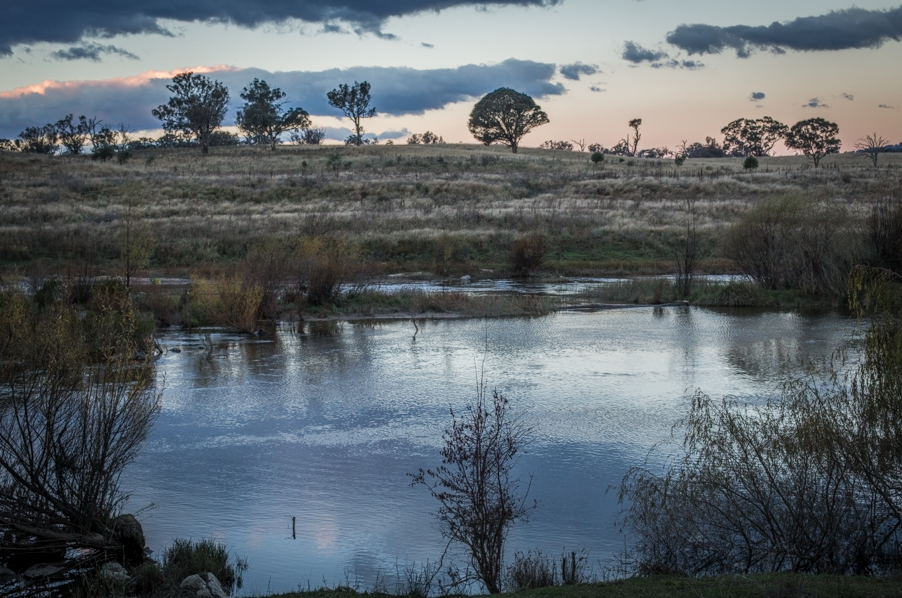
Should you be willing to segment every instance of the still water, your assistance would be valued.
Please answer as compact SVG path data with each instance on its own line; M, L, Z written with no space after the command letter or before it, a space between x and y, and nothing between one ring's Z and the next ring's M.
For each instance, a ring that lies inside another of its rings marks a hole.
M594 564L623 549L624 539L616 524L616 485L630 466L643 464L653 444L669 439L672 424L683 415L696 388L714 396L733 395L755 403L775 395L781 381L801 371L806 361L822 359L851 338L854 323L841 316L669 307L561 314L533 319L420 321L417 335L412 322L287 324L261 338L211 331L212 351L201 350L204 335L173 332L163 336L160 343L171 350L160 359L157 373L164 387L162 412L139 457L123 479L131 512L153 503L155 507L140 513L149 545L158 554L174 537L215 538L250 561L243 592L284 591L356 580L367 586L379 575L393 580L399 567L440 557L444 545L430 515L436 506L423 487L410 487L407 473L440 464L441 434L450 423L449 408L459 411L473 399L480 371L489 387L499 389L534 429L533 441L518 467L524 479L532 476L531 496L540 501L529 522L514 528L509 538L509 551L532 549L559 555L562 549L587 549ZM655 454L648 465L659 468L663 456ZM292 517L296 518L296 538L292 538Z

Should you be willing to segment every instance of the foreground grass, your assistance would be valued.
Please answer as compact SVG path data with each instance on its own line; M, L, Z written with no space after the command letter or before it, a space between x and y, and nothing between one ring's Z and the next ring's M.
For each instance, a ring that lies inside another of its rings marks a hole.
M902 596L902 580L899 576L887 577L875 577L792 574L783 574L706 577L696 578L669 576L653 576L598 583L520 591L507 594L519 598L775 598L886 598ZM272 595L279 598L347 598L358 593L351 590L321 590ZM398 598L387 594L365 594L377 598Z

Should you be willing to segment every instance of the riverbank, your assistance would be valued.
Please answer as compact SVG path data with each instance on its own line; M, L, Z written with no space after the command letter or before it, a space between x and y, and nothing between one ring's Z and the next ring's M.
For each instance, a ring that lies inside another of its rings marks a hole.
M842 298L829 295L811 295L797 290L767 290L746 280L699 280L692 285L688 294L681 294L672 279L649 277L608 281L569 279L483 280L475 284L456 282L446 285L439 279L393 280L391 284L374 283L330 290L328 299L312 306L302 294L293 291L289 285L249 288L230 280L193 279L180 285L138 284L132 288L141 311L151 314L160 328L220 326L253 333L267 321L307 321L395 319L427 319L517 317L537 317L564 310L580 310L685 304L707 307L739 307L777 309L834 309L844 307Z
M637 577L607 582L517 591L500 595L521 598L766 598L888 598L902 595L902 576L877 577L817 575L782 573L766 575L731 575L697 578L670 576ZM272 598L348 598L354 596L366 596L372 598L398 598L391 594L359 593L346 589L329 589L268 595Z

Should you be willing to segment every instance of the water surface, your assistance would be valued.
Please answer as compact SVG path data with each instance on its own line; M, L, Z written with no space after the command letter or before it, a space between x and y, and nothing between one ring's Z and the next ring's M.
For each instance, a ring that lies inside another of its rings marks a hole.
M440 464L441 433L450 423L449 408L458 411L472 401L480 371L489 387L499 389L534 428L534 440L518 466L525 481L532 475L531 495L540 502L529 523L514 528L509 539L509 551L537 549L557 554L564 548L589 550L593 563L623 549L624 539L616 527L617 492L608 492L630 466L642 464L654 443L668 440L672 424L683 415L696 388L715 396L730 394L755 403L776 394L781 380L800 371L804 361L823 359L850 337L852 322L839 316L681 308L633 309L584 314L568 313L533 319L419 321L419 333L409 321L288 325L259 338L212 331L213 352L201 350L203 334L167 333L160 340L165 347L183 349L162 356L157 372L165 387L162 412L136 463L128 470L122 487L131 493L130 510L154 503L156 507L140 514L150 546L158 553L174 537L215 537L250 561L244 591L281 591L358 580L367 586L379 575L393 579L398 567L439 557L444 545L430 515L437 507L424 488L410 488L408 473ZM291 518L296 517L296 537L292 539ZM659 455L649 465L660 466Z

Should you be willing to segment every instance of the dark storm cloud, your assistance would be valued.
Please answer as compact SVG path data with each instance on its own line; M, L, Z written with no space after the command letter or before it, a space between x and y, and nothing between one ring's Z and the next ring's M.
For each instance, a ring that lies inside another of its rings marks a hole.
M634 64L648 63L652 68L659 69L681 69L696 70L704 67L703 63L693 60L683 60L672 58L668 53L661 51L656 51L645 48L631 41L627 41L624 45L624 49L621 55L623 59Z
M890 40L899 41L902 36L902 6L886 10L868 10L855 7L818 16L802 17L783 23L775 22L766 26L754 26L740 25L721 27L703 24L683 24L666 36L669 43L691 54L718 54L727 48L734 49L739 57L747 58L753 49L769 49L778 53L788 50L805 51L823 51L859 48L875 48Z
M661 69L661 68L678 69L698 70L704 67L704 64L698 61L692 60L687 60L670 59L652 63L651 64L652 68Z
M51 53L51 57L57 60L83 60L100 61L102 54L113 54L132 59L138 59L137 55L112 45L105 45L94 43L84 43L78 46L73 46L63 50L59 50Z
M578 62L573 64L560 66L560 74L566 79L579 82L581 75L593 75L599 72L597 65L589 65Z
M622 54L622 58L627 61L636 64L644 62L654 62L669 58L668 54L664 52L657 52L643 47L631 41L627 41L624 45L624 49Z
M141 0L137 2L125 2L121 0L41 0L23 1L12 0L4 2L3 17L0 21L0 55L10 54L13 46L43 42L60 43L75 43L86 37L110 37L122 34L152 33L170 35L160 23L161 19L189 22L218 22L250 27L296 19L313 23L323 23L327 31L338 22L348 23L359 33L368 32L391 38L391 34L382 33L381 28L386 19L430 11L437 11L458 6L548 6L557 4L562 0L253 0Z
M228 87L232 99L231 112L225 124L234 124L234 113L241 101L238 94L256 77L286 92L289 105L302 107L313 115L341 116L340 112L328 105L325 94L340 84L366 80L371 84L375 107L380 114L397 115L421 114L428 110L439 109L451 103L470 100L501 87L509 87L538 98L564 94L565 88L560 84L551 82L558 68L554 64L511 59L495 65L467 65L455 68L423 70L399 67L361 67L313 72L296 71L271 73L260 69L231 69L207 73L208 77L221 81ZM124 122L133 129L150 129L159 127L159 122L151 116L151 109L167 101L170 94L165 87L172 79L147 79L138 77L131 82L116 80L73 82L51 85L42 93L0 93L0 137L12 137L27 126L54 122L66 114L98 116L108 123Z
M763 100L766 98L766 94L762 92L752 92L749 98L749 101L755 102Z

